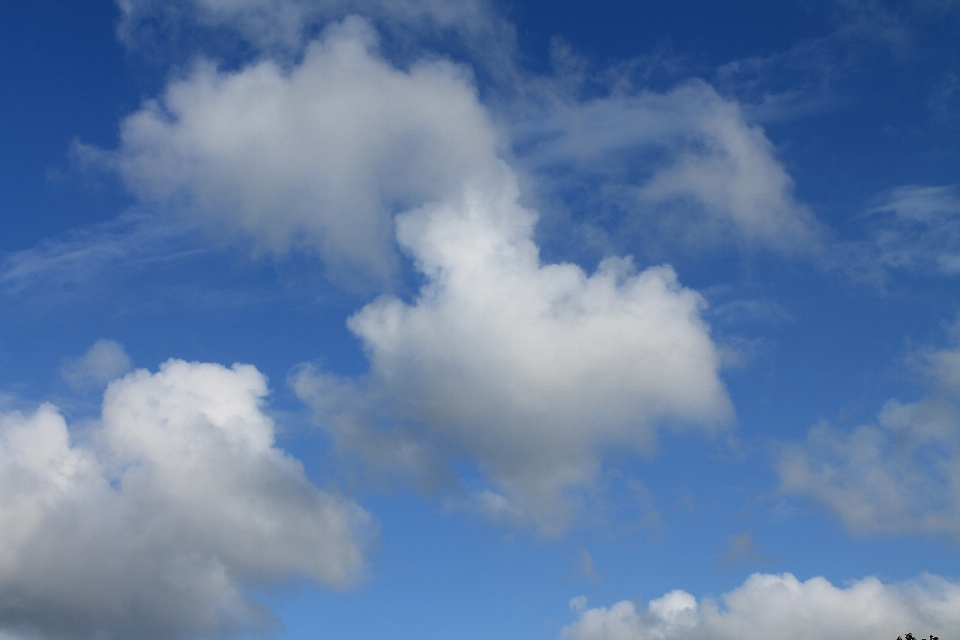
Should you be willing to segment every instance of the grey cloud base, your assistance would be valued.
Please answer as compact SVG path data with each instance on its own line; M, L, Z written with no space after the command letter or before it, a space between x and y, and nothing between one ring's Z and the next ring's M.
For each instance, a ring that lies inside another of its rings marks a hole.
M245 596L245 586L264 586L296 576L339 587L351 583L363 569L363 546L370 533L370 516L354 503L318 490L307 479L300 463L274 446L273 423L260 409L267 382L252 366L223 366L170 360L155 375L140 369L111 384L105 395L101 422L88 431L85 443L79 445L56 408L46 403L31 415L17 413L0 415L0 629L48 638L131 637L147 639L193 636L216 637L269 628L275 622L270 612Z

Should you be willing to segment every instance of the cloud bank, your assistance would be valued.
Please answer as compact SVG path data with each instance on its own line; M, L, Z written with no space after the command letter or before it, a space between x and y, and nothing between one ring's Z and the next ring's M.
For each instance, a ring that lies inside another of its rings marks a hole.
M885 585L875 578L865 578L840 589L820 576L800 583L792 574L780 575L754 574L741 586L716 600L705 598L699 602L690 594L678 589L649 602L646 607L631 601L620 602L609 608L585 609L585 599L576 599L570 604L581 613L577 621L563 630L562 639L567 640L805 640L812 638L827 640L894 637L910 631L921 637L944 634L960 627L960 585L929 574L916 581Z
M54 406L45 403L32 414L6 413L0 421L0 629L27 637L64 638L135 637L139 638L214 637L266 629L275 622L270 612L250 599L245 591L298 577L337 587L354 581L363 567L363 545L371 520L359 506L313 487L299 462L274 446L274 423L260 410L267 382L251 365L223 366L170 360L156 374L140 369L111 384L105 394L101 421L83 432L82 444Z

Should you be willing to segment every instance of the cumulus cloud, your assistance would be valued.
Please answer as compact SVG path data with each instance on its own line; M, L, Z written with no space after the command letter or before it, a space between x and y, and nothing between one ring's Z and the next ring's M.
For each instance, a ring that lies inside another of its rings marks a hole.
M282 253L292 246L318 248L336 278L387 280L395 268L393 215L431 202L444 201L475 176L489 172L509 135L515 159L547 193L599 177L601 185L590 183L604 203L626 213L625 227L643 230L637 237L675 238L698 245L730 242L795 254L816 254L826 233L810 211L793 197L793 185L763 130L747 122L736 103L725 99L704 81L691 81L665 93L644 91L583 101L567 96L551 82L532 81L534 98L498 106L502 131L496 129L486 107L480 103L468 68L431 57L402 70L385 61L377 51L377 35L366 20L354 17L331 25L308 46L300 64L286 65L266 59L236 71L219 71L210 63L199 63L187 78L172 82L160 99L150 101L122 123L120 148L113 154L86 149L87 154L113 165L141 201L170 207L254 237L262 250ZM209 11L260 12L263 2L207 2Z
M960 425L960 349L944 349L924 353L923 358L934 383L932 392L914 404L891 400L885 404L875 423L846 432L824 422L812 428L805 442L783 446L777 462L782 492L813 497L834 511L849 530L862 534L877 532L943 533L960 540L960 450L956 447Z
M389 280L395 269L396 245L410 257L426 281L415 301L382 297L350 318L350 329L365 343L372 373L357 381L304 370L294 383L344 448L359 450L382 466L405 469L424 479L441 474L452 457L471 459L491 485L474 495L474 505L498 517L561 527L578 492L596 478L604 450L617 445L649 450L660 427L683 425L717 426L731 419L732 409L719 375L720 357L701 315L704 299L683 286L667 264L637 270L629 259L607 257L591 275L574 264L542 264L532 237L538 214L521 205L515 172L504 164L502 139L465 68L433 57L401 69L382 59L371 24L355 16L329 27L290 67L266 60L228 73L205 63L122 123L120 149L103 154L142 201L170 208L255 239L262 250L281 254L293 247L317 250L338 281ZM761 130L747 124L737 108L697 81L671 91L553 105L508 130L525 139L521 162L536 175L562 167L606 167L626 157L660 159L637 170L637 179L619 190L645 215L711 243L715 237L792 252L814 250L822 231L810 213L792 199L790 181Z
M473 505L498 518L535 522L551 531L563 526L576 493L596 478L604 448L624 445L649 451L659 427L685 424L715 426L729 420L733 412L719 376L720 358L701 316L703 298L680 285L674 269L664 265L637 271L629 259L607 258L591 276L574 264L542 265L532 237L538 214L517 204L520 196L514 172L500 159L499 135L465 68L434 58L400 71L376 52L376 36L367 22L353 17L329 28L308 50L302 62L288 68L266 61L230 73L203 66L124 122L120 149L108 158L143 201L163 203L255 237L263 249L280 253L292 247L315 247L342 282L362 271L385 280L392 272L395 241L427 281L412 304L385 296L353 315L349 327L364 343L371 362L371 375L357 381L304 370L294 383L344 449L360 451L379 468L402 469L425 481L445 473L449 460L462 456L474 462L491 485L473 496ZM691 100L723 102L700 86L664 99L661 108L633 114L652 127ZM681 113L667 137L688 129L692 119ZM742 225L772 235L772 225L754 221ZM750 142L763 139L743 124Z
M111 340L101 339L91 346L85 354L78 358L66 359L61 366L60 373L63 378L71 388L80 391L84 391L104 386L109 382L129 371L132 366L132 361L118 342Z
M377 56L377 35L363 19L353 17L329 28L321 39L309 46L301 63L288 70L267 60L235 72L220 72L210 64L200 64L190 77L172 83L160 100L150 101L122 123L120 147L114 154L87 150L115 167L133 192L144 202L163 205L210 222L216 230L239 230L255 238L261 250L282 253L292 246L317 248L335 277L345 280L368 278L388 280L394 268L392 215L399 211L449 197L469 175L484 171L496 157L497 133L479 102L467 69L445 61L423 61L402 72Z
M646 91L631 95L617 95L586 101L550 101L544 109L516 127L520 159L534 170L562 170L564 179L576 173L602 175L607 198L657 231L659 240L669 234L696 243L733 242L796 254L815 253L825 238L825 230L808 209L793 198L793 182L776 157L775 150L760 127L747 123L738 105L719 96L713 88L701 81L691 81L665 93Z
M13 294L34 288L42 288L54 291L61 287L69 288L80 282L95 279L104 272L116 268L135 269L209 250L189 240L199 231L191 224L176 224L142 213L128 212L110 221L74 230L61 237L47 240L34 247L5 255L0 261L0 293Z
M391 296L381 297L351 317L348 327L363 341L372 366L369 378L353 383L306 371L294 382L300 394L320 410L322 422L356 442L369 440L373 424L391 420L387 416L339 415L326 394L331 390L354 402L344 410L357 412L357 392L369 398L369 405L386 406L401 430L388 433L395 457L417 461L435 451L472 458L496 489L478 494L478 503L494 516L535 521L548 529L561 526L567 514L563 493L583 486L595 478L603 449L617 445L649 450L659 426L689 424L715 426L729 419L733 411L718 373L720 357L699 314L706 303L696 292L681 287L672 268L660 265L638 272L629 259L607 258L591 276L574 264L542 264L532 236L536 214L517 205L518 191L513 174L502 164L497 172L467 187L459 200L424 207L398 217L398 239L428 281L411 304Z
M926 575L918 580L896 584L884 584L875 578L865 578L840 589L821 577L801 582L788 573L780 575L754 574L741 586L715 600L708 598L699 600L679 589L643 605L630 601L620 602L609 608L586 609L581 598L570 604L580 618L562 631L563 640L805 640L812 638L827 640L892 637L911 631L923 637L941 634L960 627L960 585L935 576Z
M87 431L70 430L55 406L44 404L32 414L5 413L0 418L0 628L9 633L50 638L136 637L141 638L217 637L272 626L271 612L247 598L246 587L263 587L295 576L339 587L355 579L362 566L362 541L370 517L355 504L316 489L307 479L301 464L274 445L274 423L261 411L266 379L250 365L223 366L170 360L156 374L140 369L111 384L105 394L101 420Z

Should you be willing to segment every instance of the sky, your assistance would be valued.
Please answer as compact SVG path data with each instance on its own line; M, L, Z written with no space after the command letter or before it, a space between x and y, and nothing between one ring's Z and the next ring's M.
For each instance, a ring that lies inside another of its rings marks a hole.
M955 0L831 0L593 3L487 0L40 0L7 4L0 27L0 640L228 639L779 640L960 636L960 6Z

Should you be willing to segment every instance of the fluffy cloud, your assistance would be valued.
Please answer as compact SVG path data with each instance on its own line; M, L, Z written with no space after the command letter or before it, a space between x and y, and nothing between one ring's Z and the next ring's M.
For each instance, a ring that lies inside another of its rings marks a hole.
M107 156L132 190L143 202L158 203L210 221L218 229L239 229L255 238L262 249L282 253L292 245L318 248L334 275L346 281L359 275L387 280L394 270L393 213L451 196L469 176L485 170L496 158L497 136L464 68L442 61L423 61L402 72L376 55L376 35L364 20L351 18L328 29L322 39L310 45L301 63L289 70L267 61L228 74L202 63L189 78L172 83L161 100L151 101L122 123L120 150Z
M960 627L960 585L929 575L915 581L886 586L874 577L857 581L845 588L836 587L820 576L800 583L792 574L772 575L754 574L740 587L722 596L719 602L706 598L699 601L684 591L674 591L643 606L626 600L607 608L585 609L583 599L576 599L572 604L580 613L578 621L564 629L562 637L566 640L804 640L811 638L826 640L892 637L910 631L922 636L944 633Z
M826 423L814 426L803 444L784 445L777 462L782 492L812 496L831 508L851 531L858 533L893 532L944 533L960 540L960 454L956 446L960 422L960 350L946 349L925 354L926 365L935 382L935 389L926 397L915 403L903 403L892 399L882 409L875 424L862 426L850 432L844 432Z
M539 99L503 107L504 133L496 131L466 68L433 57L401 71L378 55L376 34L366 21L353 17L330 26L308 47L301 62L291 66L265 60L230 73L201 62L190 77L172 83L160 100L149 101L122 124L120 149L109 155L85 148L86 154L108 158L141 201L167 206L255 237L261 249L282 253L293 245L317 248L339 280L388 279L394 268L392 216L430 202L448 201L469 181L492 170L504 135L511 136L516 159L547 192L601 175L600 199L628 214L624 225L645 230L637 236L697 243L731 242L808 255L819 250L826 234L809 210L792 198L793 185L761 128L748 124L739 108L701 81L687 83L667 93L643 92L582 101L563 98L555 85L537 81ZM262 11L263 2L211 2L208 11Z
M731 407L718 373L720 357L699 314L705 303L696 292L681 287L673 270L663 265L637 272L629 259L607 258L591 276L574 264L541 264L532 236L536 215L517 204L518 193L512 173L503 165L496 173L468 186L459 200L425 207L398 217L398 237L428 281L412 304L385 295L350 318L349 328L363 341L371 362L371 375L360 384L370 403L380 403L393 417L337 416L328 394L333 390L355 402L347 411L357 411L357 396L342 389L352 384L305 372L295 383L301 395L321 410L321 422L359 443L360 421L401 424L407 435L389 434L397 457L419 464L432 450L473 459L498 490L479 495L482 506L500 516L531 519L549 529L561 526L567 514L561 495L567 490L579 488L595 477L604 447L649 448L662 424L718 425L731 417ZM362 437L366 447L371 439L369 428Z
M563 171L564 181L577 181L592 173L603 176L605 197L657 230L658 241L670 234L692 243L735 242L794 254L815 253L825 238L825 230L808 209L793 198L793 182L776 157L775 150L761 128L747 123L738 105L723 98L704 82L694 80L666 93L643 92L633 95L615 95L588 101L550 101L544 110L517 125L517 143L523 163L535 170Z
M170 360L155 375L140 369L111 384L105 394L101 422L83 433L86 443L79 445L56 408L46 403L33 414L8 413L0 416L0 596L0 628L12 633L56 638L133 637L143 638L212 637L269 626L273 621L270 612L250 600L243 591L299 576L337 587L351 582L363 565L361 537L370 519L360 507L314 488L307 479L300 463L274 446L273 422L260 411L266 380L250 365L223 366Z

